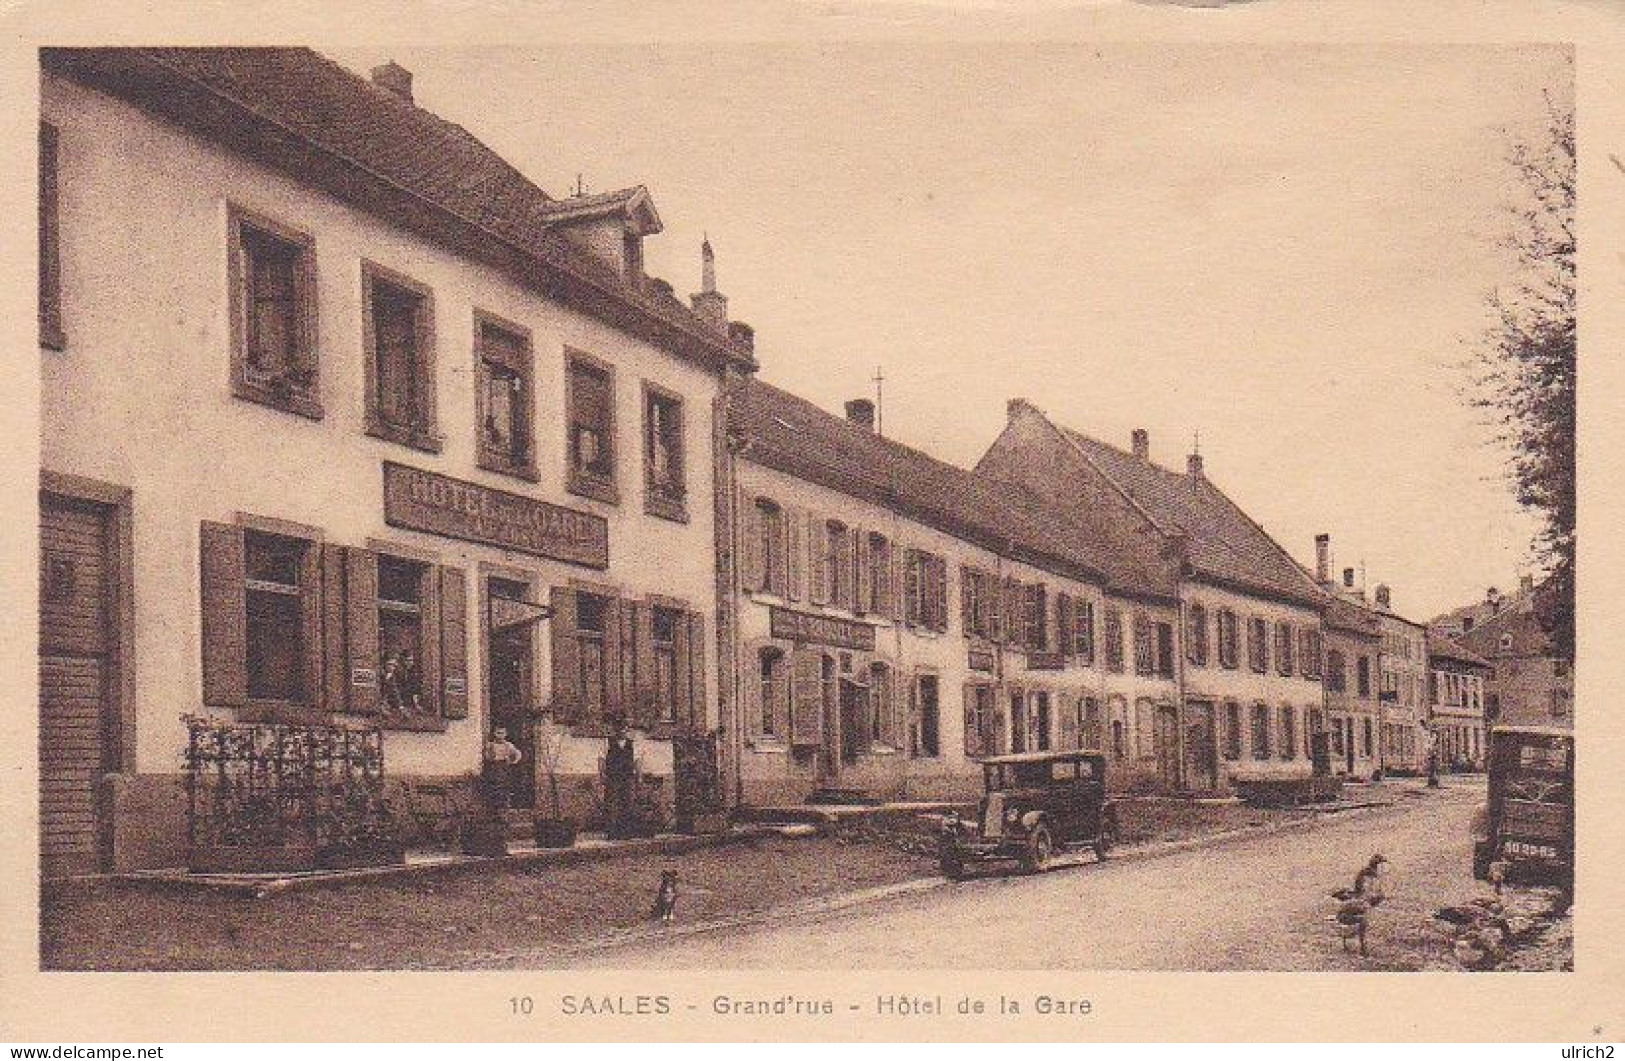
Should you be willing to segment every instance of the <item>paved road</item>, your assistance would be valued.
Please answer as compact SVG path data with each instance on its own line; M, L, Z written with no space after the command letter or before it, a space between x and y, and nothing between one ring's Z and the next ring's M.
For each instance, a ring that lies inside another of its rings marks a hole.
M1445 788L1402 798L1396 807L1328 818L1311 827L1175 854L1057 870L1032 877L982 879L944 886L920 895L792 921L641 943L574 957L573 964L628 968L664 967L893 968L910 967L1249 970L1417 968L1433 946L1427 928L1430 913L1471 893L1469 819L1483 786L1454 780ZM1388 900L1372 919L1369 960L1345 953L1326 922L1335 904L1328 893L1349 885L1360 864L1379 850L1389 859Z

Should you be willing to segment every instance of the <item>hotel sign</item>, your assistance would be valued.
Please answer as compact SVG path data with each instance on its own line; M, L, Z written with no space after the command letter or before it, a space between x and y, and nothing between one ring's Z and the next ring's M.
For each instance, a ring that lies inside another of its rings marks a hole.
M876 643L874 627L838 618L800 612L774 606L770 612L770 629L772 637L804 643L815 643L861 651L873 651Z
M608 568L608 521L597 515L563 507L513 493L386 461L383 466L384 520L393 526L487 545L598 569Z

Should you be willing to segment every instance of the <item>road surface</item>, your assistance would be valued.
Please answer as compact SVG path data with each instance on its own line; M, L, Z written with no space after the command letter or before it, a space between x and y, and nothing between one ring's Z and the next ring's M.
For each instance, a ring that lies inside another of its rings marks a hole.
M1035 876L971 880L836 913L651 940L573 956L568 964L626 968L905 968L916 967L1204 970L1404 969L1421 967L1439 949L1429 923L1433 909L1472 895L1469 819L1483 784L1453 778L1441 789L1408 793L1393 807L1328 817L1311 826L1183 852L1054 870ZM1387 901L1373 916L1369 932L1370 958L1346 953L1327 922L1336 904L1329 892L1350 885L1359 867L1377 851L1388 858Z

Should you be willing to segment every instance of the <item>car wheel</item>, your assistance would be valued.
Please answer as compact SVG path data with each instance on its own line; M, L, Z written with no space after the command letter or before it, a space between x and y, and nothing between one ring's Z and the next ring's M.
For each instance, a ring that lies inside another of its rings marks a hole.
M1099 861L1104 861L1111 849L1117 842L1118 828L1115 814L1108 814L1103 817L1099 833L1094 844L1094 850Z
M1043 868L1053 851L1053 841L1048 825L1039 822L1034 828L1028 839L1025 853L1022 859L1022 867L1025 872L1032 873Z

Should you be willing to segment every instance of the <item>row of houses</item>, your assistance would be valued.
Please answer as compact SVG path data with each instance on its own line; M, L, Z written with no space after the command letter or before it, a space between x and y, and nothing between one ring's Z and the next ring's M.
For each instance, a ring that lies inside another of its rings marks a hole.
M1176 469L1158 464L1143 430L1118 449L1020 400L974 470L949 465L877 433L873 405L859 398L840 417L758 379L752 329L729 318L710 245L703 247L700 290L686 302L644 269L643 242L663 227L647 188L554 199L465 130L416 104L410 73L392 63L363 78L307 49L45 49L42 53L40 167L42 430L40 587L42 860L49 875L170 865L185 859L187 805L180 773L189 715L304 726L381 726L392 784L442 787L477 772L489 734L505 729L531 765L549 734L548 789L578 819L599 814L606 737L628 730L642 776L668 808L695 769L734 807L827 797L954 798L975 792L987 754L1086 747L1108 755L1116 785L1214 791L1248 779L1422 770L1431 747L1432 661L1471 678L1484 663L1396 614L1384 586L1368 604L1349 571L1334 581L1326 537L1309 572L1225 495L1193 453ZM1452 676L1448 688L1465 759L1481 754L1482 696ZM521 770L516 803L537 801L541 775Z

